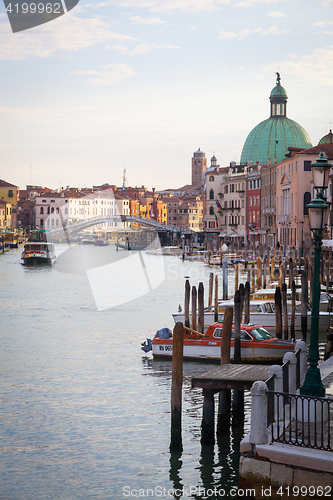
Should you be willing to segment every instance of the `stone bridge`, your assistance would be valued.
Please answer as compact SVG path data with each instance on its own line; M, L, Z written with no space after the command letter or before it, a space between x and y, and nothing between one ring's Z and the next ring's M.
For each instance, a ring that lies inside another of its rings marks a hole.
M192 234L195 232L187 228L183 228L171 225L172 224L162 224L154 219L147 218L143 218L139 216L127 215L119 215L107 216L98 216L76 223L66 226L66 231L68 235L72 235L90 227L101 224L113 222L120 223L129 222L138 225L145 226L160 232L164 231L171 232L180 232L183 234ZM64 231L64 225L58 229L51 230L51 234L55 236ZM117 227L113 228L113 230L117 231Z

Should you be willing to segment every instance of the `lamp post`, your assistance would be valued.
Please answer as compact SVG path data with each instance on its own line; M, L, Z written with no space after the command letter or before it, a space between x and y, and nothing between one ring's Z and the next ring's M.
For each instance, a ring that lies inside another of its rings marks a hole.
M301 395L325 397L325 389L321 379L320 371L318 367L319 355L318 341L319 319L320 283L320 260L322 241L322 234L327 223L330 204L324 194L328 186L329 172L332 165L328 163L324 153L320 153L320 156L315 163L311 164L314 186L317 191L316 199L315 197L308 206L310 228L313 232L315 253L314 258L314 267L311 322L310 345L309 347L308 358L309 365L307 369L305 380L300 390Z

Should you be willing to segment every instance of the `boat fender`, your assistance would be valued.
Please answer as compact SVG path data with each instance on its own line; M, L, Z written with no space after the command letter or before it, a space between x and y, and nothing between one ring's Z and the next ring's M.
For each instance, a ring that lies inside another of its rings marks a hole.
M147 353L148 352L151 350L152 350L152 340L147 338L147 340L140 345L142 346L141 348L143 351Z

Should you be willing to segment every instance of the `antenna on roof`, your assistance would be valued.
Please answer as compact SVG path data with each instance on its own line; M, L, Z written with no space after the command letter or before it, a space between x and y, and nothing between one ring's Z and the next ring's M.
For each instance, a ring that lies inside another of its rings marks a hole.
M125 166L123 173L123 182L122 187L125 188L126 188L127 183L126 172L126 168Z

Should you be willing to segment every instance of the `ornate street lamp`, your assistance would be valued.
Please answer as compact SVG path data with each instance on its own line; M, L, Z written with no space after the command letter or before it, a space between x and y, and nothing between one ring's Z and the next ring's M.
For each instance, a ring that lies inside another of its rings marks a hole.
M327 223L330 204L324 194L328 186L328 182L331 164L328 163L327 158L324 153L320 153L320 156L315 163L311 164L314 186L317 191L316 198L308 205L310 230L313 232L315 252L314 259L314 267L311 322L311 326L310 343L308 355L308 359L309 365L307 369L305 380L300 390L301 395L325 397L325 389L321 379L320 371L318 367L319 355L318 341L319 319L320 285L320 260L322 241L322 235Z

